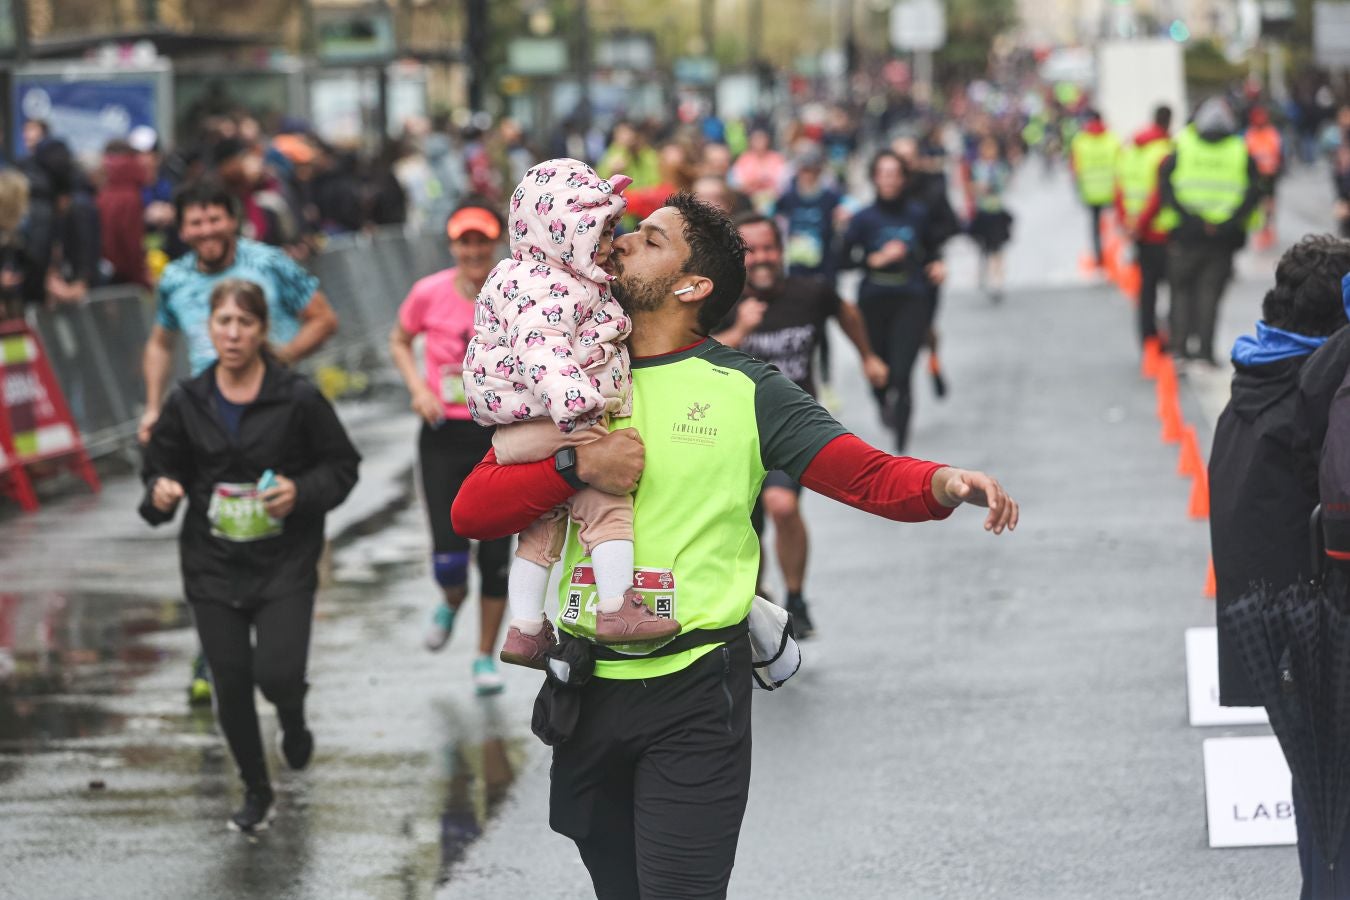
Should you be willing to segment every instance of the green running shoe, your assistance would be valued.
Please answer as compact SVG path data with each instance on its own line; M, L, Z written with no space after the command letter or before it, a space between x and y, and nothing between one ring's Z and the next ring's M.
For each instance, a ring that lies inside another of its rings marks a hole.
M432 622L424 635L424 644L428 650L435 652L441 650L448 642L452 632L455 616L455 611L444 603L438 603L433 613Z
M189 706L195 707L211 705L212 700L212 685L210 679L210 673L203 656L199 653L193 661L193 676L187 691Z
M472 667L472 674L476 695L481 696L487 696L501 693L504 689L504 683L497 669L495 660L490 656L478 656L474 661Z

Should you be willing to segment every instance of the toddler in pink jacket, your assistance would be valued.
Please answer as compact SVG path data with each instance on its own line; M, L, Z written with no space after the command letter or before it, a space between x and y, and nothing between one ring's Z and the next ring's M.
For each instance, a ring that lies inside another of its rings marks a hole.
M610 276L600 267L609 257L615 225L627 209L622 192L632 180L619 174L602 181L592 168L574 159L553 159L530 168L512 195L508 217L512 256L494 267L476 301L474 333L465 355L464 383L469 411L480 424L497 426L492 443L499 464L517 464L547 459L560 449L577 446L607 435L608 416L631 414L631 376L626 345L631 323L609 290ZM552 627L542 612L551 566L560 559L569 515L579 523L579 537L593 563L597 588L596 641L604 644L664 639L680 632L680 623L655 616L633 589L634 556L632 500L587 487L522 532L507 584L512 620L500 656L503 661L543 669L545 652L557 642Z

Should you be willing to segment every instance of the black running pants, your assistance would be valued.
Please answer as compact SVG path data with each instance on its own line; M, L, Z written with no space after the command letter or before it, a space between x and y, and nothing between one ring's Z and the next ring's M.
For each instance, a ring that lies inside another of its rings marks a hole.
M887 388L874 389L874 395L884 411L889 403L896 441L896 452L905 452L913 404L911 387L912 371L933 320L936 295L925 287L915 291L880 288L864 284L859 290L859 305L873 350L886 362L891 372Z
M303 727L303 704L307 686L305 678L314 604L313 594L273 600L254 608L236 608L219 602L201 601L190 603L197 632L212 674L215 711L243 781L250 786L267 782L268 775L254 700L255 685L277 707L284 725Z
M451 507L466 479L492 446L492 429L483 427L472 421L446 420L435 428L424 423L419 434L419 466L424 498L433 539L433 554L443 554L469 551L470 541L454 532L451 522ZM511 537L479 542L477 561L482 582L481 594L488 597L505 597L511 560Z
M549 822L554 830L574 840L591 877L598 900L715 900L726 896L748 794L751 759L751 671L748 638L712 650L682 671L661 677L628 681L594 678L584 689L579 721L571 738L554 749Z
M1138 302L1138 330L1141 344L1145 339L1158 336L1157 307L1158 288L1167 276L1167 249L1165 244L1151 243L1141 241L1136 243L1136 256L1140 271L1140 284Z

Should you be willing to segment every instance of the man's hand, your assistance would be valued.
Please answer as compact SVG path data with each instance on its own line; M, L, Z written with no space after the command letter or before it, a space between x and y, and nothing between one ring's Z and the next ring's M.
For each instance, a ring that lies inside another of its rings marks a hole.
M872 354L863 358L863 372L870 385L877 389L882 389L888 384L890 372L889 367L879 356Z
M754 331L761 324L768 305L763 301L748 297L741 300L737 307L735 329L745 335Z
M619 496L628 494L635 490L645 465L645 448L637 429L625 428L611 433L600 439L576 447L576 471L579 478L595 489Z
M941 505L951 508L966 503L988 508L990 512L985 521L984 529L1000 535L1004 529L1015 530L1019 519L1019 506L1004 490L997 480L982 472L945 467L934 473L932 484L933 494Z
M926 266L925 271L929 281L934 285L941 285L945 280L947 272L944 260L935 260Z
M138 426L137 435L139 443L143 446L148 444L154 427L157 422L161 412L157 409L147 406L143 413Z
M158 477L155 482L151 494L151 502L156 509L163 513L171 513L186 494L183 486L178 482L172 479L164 477Z
M274 518L283 519L293 511L297 495L297 489L293 480L281 475L275 475L276 485L265 491L260 495L267 513Z
M441 402L434 393L423 385L413 391L411 399L411 409L430 426L437 426L444 418L444 411Z

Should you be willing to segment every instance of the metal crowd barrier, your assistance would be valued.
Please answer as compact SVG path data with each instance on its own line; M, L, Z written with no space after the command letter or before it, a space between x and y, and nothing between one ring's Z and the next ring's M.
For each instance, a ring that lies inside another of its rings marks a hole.
M141 368L142 351L155 318L154 297L136 286L114 286L95 289L87 302L77 307L54 309L37 308L29 313L30 323L40 336L91 457L133 451L145 394ZM335 236L309 266L339 317L339 333L301 367L323 385L363 380L387 361L387 339L402 301L415 281L453 263L442 232L411 233L394 226L368 234ZM187 372L179 340L179 375Z

